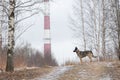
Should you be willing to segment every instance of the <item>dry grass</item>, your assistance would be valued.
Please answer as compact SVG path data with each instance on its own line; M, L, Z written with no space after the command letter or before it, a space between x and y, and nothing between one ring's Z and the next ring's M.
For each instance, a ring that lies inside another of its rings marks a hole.
M86 63L88 64L85 63L81 65L76 65L73 67L74 68L66 72L62 75L60 77L58 80L102 80L103 77L107 75L111 72L110 76L114 76L112 78L115 80L119 80L120 79L119 75L120 77L120 68L110 67L111 68L107 67L107 63L105 62L98 62L100 63L96 62L92 62L94 63ZM118 65L118 63L114 63L114 64Z
M76 65L80 64L80 62L72 61L73 60L69 60L67 61L63 64L61 65L65 66L72 65Z
M16 80L20 80L24 79L27 80L32 79L38 77L39 77L52 71L54 69L50 67L48 68L49 67L45 68L41 68L31 69L27 69L16 71L12 73L4 72L5 73L0 73L0 80L14 80L12 79Z
M109 73L113 80L120 80L120 61L114 61L113 63L113 67L111 67L107 68L107 73Z
M81 64L83 65L79 65L73 66L75 67L71 70L67 72L63 75L60 75L62 76L58 79L61 80L79 80L77 79L84 80L89 80L89 79L93 80L97 80L97 77L100 76L95 74L100 74L102 70L102 67L100 66L95 65L91 64L93 65L89 64ZM93 69L93 67L94 67L94 68ZM91 76L92 76L92 77L91 78Z

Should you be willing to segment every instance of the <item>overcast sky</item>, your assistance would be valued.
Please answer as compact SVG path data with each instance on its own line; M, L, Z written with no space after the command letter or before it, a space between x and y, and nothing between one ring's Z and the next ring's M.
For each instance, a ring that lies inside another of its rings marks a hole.
M74 51L73 50L76 45L75 46L74 41L75 39L71 36L73 36L72 32L73 33L69 27L69 16L71 15L73 2L75 0L56 0L56 1L51 3L50 6L50 19L51 25L50 23L51 31L51 40L52 46L51 44L52 52L54 56L58 62L59 64L63 63L67 60L77 60L76 54L72 52ZM44 27L43 23L44 25L43 19L44 21L44 16L41 12L40 14L36 15L35 16L31 18L29 22L33 23L35 24L26 32L21 36L21 39L29 43L31 43L32 47L33 47L40 50L42 52L43 52L44 42L43 37L44 39ZM25 23L28 24L30 23ZM31 21L32 19L32 22Z

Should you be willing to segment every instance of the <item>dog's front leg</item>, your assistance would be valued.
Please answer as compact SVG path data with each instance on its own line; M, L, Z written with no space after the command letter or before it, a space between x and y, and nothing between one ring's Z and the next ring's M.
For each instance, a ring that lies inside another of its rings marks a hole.
M80 64L82 64L82 58L80 58Z

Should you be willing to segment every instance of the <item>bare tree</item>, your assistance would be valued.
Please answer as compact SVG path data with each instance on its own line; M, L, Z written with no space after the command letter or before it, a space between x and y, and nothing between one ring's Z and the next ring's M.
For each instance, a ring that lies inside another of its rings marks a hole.
M74 8L74 13L75 15L71 18L72 30L75 31L76 34L74 34L78 36L76 37L82 38L83 42L84 46L83 44L85 50L87 49L85 48L94 49L98 52L99 52L100 48L99 50L100 46L100 33L99 35L100 31L101 24L100 22L100 26L98 25L99 21L98 10L99 12L99 5L98 7L99 2L95 0L83 0L85 1L80 0L76 0L76 5L74 5L73 10ZM77 19L73 18L76 17L77 17ZM100 16L101 18L101 15ZM81 37L82 36L84 37Z
M2 16L3 14L2 14L3 12L0 12L0 15L1 15L0 17L1 17L1 20L0 20L0 48L2 47ZM3 7L0 7L0 11L3 11ZM2 3L1 4L3 4L3 1L1 1ZM0 49L0 50L2 50Z
M112 36L116 34L115 29L116 28L115 25L114 21L113 22L112 18L114 19L114 15L112 9L111 11L112 4L112 0L85 0L82 2L84 3L80 4L81 2L80 0L76 0L76 6L73 7L74 11L74 15L75 14L71 19L70 17L72 27L70 28L77 34L74 34L78 36L76 37L83 38L81 39L86 40L86 45L87 43L86 47L90 49L94 49L98 56L102 56L102 58L100 58L105 60L105 58L110 57L112 54L114 57L114 47L113 40ZM84 8L81 9L82 4L85 4ZM84 22L84 29L81 28L83 27L81 27ZM81 14L84 14L85 17L82 17ZM84 36L85 33L85 37L86 38L84 38L80 36ZM82 9L83 13L80 12ZM82 34L82 30L84 33L84 34ZM82 19L83 18L85 19Z
M1 53L0 58L0 64L1 66L0 67L2 68L2 18L3 12L0 12L0 16L1 14L0 18L1 16L0 20L1 18L0 23L0 55ZM0 7L0 11L3 11L3 7ZM3 4L3 0L2 3L0 4Z
M116 51L115 53L117 47L117 51L118 49L118 26L115 24L119 22L116 21L118 21L117 19L117 15L116 11L117 13L116 7L115 0L105 0L105 9L104 7L105 14L105 18L104 16L105 20L106 34L105 38L106 37L105 41L106 45L105 44L106 48L106 56L110 56L108 57L114 58L115 55L116 57ZM112 54L112 57L111 56Z
M6 71L10 71L10 72L14 71L13 57L14 51L13 53L15 43L14 38L15 24L14 26L15 15L14 10L15 12L15 0L11 0L9 1L10 7L9 12L8 16L9 14L8 19L9 20L8 23L9 27L8 28L8 47L7 56L7 60Z
M34 0L36 1L28 0L25 1L21 0L5 0L4 3L5 1L6 5L0 4L0 6L2 6L5 10L4 9L5 15L6 16L9 18L4 21L2 22L7 23L8 23L8 35L7 40L8 38L8 43L7 58L6 71L10 72L14 71L13 57L14 53L15 40L15 36L16 30L18 30L18 22L19 24L24 20L25 20L38 13L41 11L38 7L38 5L44 1L42 0ZM25 13L29 14L25 16L25 14L23 17L23 13L24 15ZM28 30L28 26L25 30L22 31L26 31L27 28ZM22 33L18 34L18 36L22 35L20 34ZM20 25L19 27L22 28Z
M117 47L118 51L118 57L120 61L120 9L119 4L120 6L119 1L120 0L115 0L115 3L116 7L115 5L116 10L117 22L116 21L117 25L116 24L117 28L117 33L118 35L117 34L118 38L118 49Z
M99 61L100 49L100 41L101 35L100 37L101 28L100 30L101 26L101 4L99 3L102 3L98 0L90 0L88 3L86 0L88 8L86 9L88 12L87 17L88 15L87 19L88 17L88 21L86 18L86 23L87 25L91 30L88 31L88 36L86 37L90 37L86 40L93 40L91 41L92 43L90 47L92 47L93 50L94 48L96 55L97 53L98 59Z
M82 23L81 21L82 27L83 33L82 31L83 35L83 39L84 45L84 50L86 50L86 41L85 30L84 21L83 8L83 2L84 1L80 0L81 6L81 19Z
M105 20L105 2L106 1L102 0L102 17L103 15L102 20L102 53L104 58L106 53L106 48L105 43L106 45L105 38L106 34L105 31L106 33Z
M80 42L82 42L84 43L80 45L84 46L82 47L85 51L86 50L87 44L86 39L86 35L85 31L86 31L85 25L84 14L84 4L83 0L76 0L75 5L73 5L74 14L73 12L74 15L75 16L70 18L70 24L71 22L70 27L75 33L75 37L79 38Z

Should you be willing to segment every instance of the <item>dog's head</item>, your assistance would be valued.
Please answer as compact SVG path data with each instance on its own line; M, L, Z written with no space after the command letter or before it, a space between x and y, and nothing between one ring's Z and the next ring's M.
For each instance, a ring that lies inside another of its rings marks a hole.
M74 47L76 48L72 51L75 52L79 49L76 47Z

